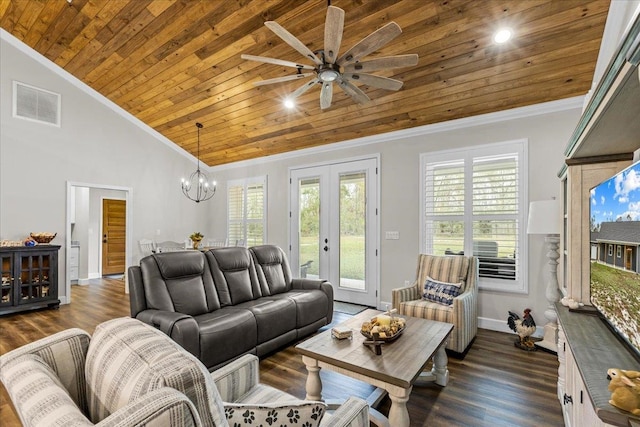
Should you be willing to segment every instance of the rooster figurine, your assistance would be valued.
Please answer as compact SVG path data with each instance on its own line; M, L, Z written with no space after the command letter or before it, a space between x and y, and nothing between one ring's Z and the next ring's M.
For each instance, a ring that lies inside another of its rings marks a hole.
M515 313L509 310L509 315L507 323L512 330L518 334L519 340L514 341L514 345L524 350L531 351L537 350L530 336L536 331L536 325L534 320L530 313L532 311L528 308L524 310L524 314L522 319Z

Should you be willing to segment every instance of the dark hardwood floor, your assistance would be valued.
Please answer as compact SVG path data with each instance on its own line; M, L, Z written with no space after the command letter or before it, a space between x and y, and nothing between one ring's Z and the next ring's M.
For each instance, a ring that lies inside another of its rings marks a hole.
M526 352L513 347L514 335L480 329L474 343L464 359L449 358L450 383L445 388L436 385L414 386L408 406L412 427L425 426L492 426L563 426L560 404L556 396L556 386L558 362L555 356L541 351ZM124 283L119 280L93 280L88 286L72 286L72 304L62 305L59 310L45 310L0 316L0 354L67 328L78 327L92 334L96 325L108 319L129 315L129 298L124 292ZM301 398L305 396L306 370L293 345L262 359L261 364L261 381L288 392ZM321 371L324 398L339 399L354 395L364 397L372 391L372 386L329 371ZM0 424L4 427L21 426L8 397L3 385L0 389ZM335 312L334 324L347 319L349 315ZM379 409L384 413L388 412L389 400L384 399Z

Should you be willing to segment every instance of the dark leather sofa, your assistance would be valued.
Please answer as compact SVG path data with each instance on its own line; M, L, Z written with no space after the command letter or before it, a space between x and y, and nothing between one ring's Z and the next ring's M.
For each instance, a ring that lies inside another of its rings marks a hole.
M205 252L195 251L172 252L153 254L142 259L139 266L133 266L128 269L131 309L131 316L158 328L203 362L209 370L214 370L245 354L264 355L312 333L331 322L333 313L333 289L326 280L293 278L285 253L277 246L265 245L249 248L235 247L215 248Z

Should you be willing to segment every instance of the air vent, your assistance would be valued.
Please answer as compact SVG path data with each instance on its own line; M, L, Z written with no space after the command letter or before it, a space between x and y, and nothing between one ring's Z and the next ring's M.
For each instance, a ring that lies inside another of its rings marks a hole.
M60 126L60 116L61 96L59 94L14 81L13 84L13 116L37 122Z

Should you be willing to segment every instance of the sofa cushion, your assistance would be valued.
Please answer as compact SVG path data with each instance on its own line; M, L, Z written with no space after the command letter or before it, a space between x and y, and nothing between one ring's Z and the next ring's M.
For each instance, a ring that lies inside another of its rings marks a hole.
M259 280L265 295L272 295L286 292L291 289L292 276L288 260L283 250L279 247L272 245L253 246L250 250L253 256Z
M258 337L258 330L255 317L249 310L233 307L224 307L216 311L198 316L194 318L199 327L201 352L200 359L208 369L214 369L219 365L240 355L248 353L255 353Z
M419 295L423 294L423 287L427 277L428 276L437 281L451 283L462 283L460 288L463 293L466 287L466 282L469 266L469 257L461 256L435 256L422 254L419 258L417 279L417 284Z
M248 249L241 247L229 247L225 248L215 248L210 250L206 253L206 257L211 269L212 275L219 298L221 306L235 305L258 298L262 296L255 270L253 260Z
M285 293L265 298L274 299L290 299L295 303L296 311L295 317L296 319L296 328L301 328L314 323L322 319L326 319L327 313L327 308L329 304L327 295L321 290L292 290Z
M263 425L285 427L301 426L308 427L314 427L318 426L327 408L325 404L321 402L314 402L297 401L278 404L274 403L266 404L228 404L225 408L225 413L228 421L231 426L242 425Z
M234 307L241 308L249 310L254 315L257 324L258 340L258 344L264 343L274 338L296 329L296 305L290 298L273 299L264 297L257 300L245 302Z
M196 407L204 426L226 426L222 401L209 373L202 363L161 332L137 320L129 318L119 318L98 325L92 337L87 354L86 373L89 414L92 421L97 423L126 405L135 401L151 391L164 387L173 388L185 394Z
M453 314L453 305L446 305L426 300L413 300L409 301L401 302L399 312L403 315L408 316L434 320L449 323L454 323Z
M438 281L428 276L427 277L424 284L423 294L422 295L423 299L446 305L450 305L453 303L453 299L459 295L461 291L461 287L462 283L450 283Z
M148 308L166 311L174 311L194 316L219 308L220 304L215 290L209 269L205 268L206 264L204 255L198 251L182 251L155 254L142 259L140 263Z

